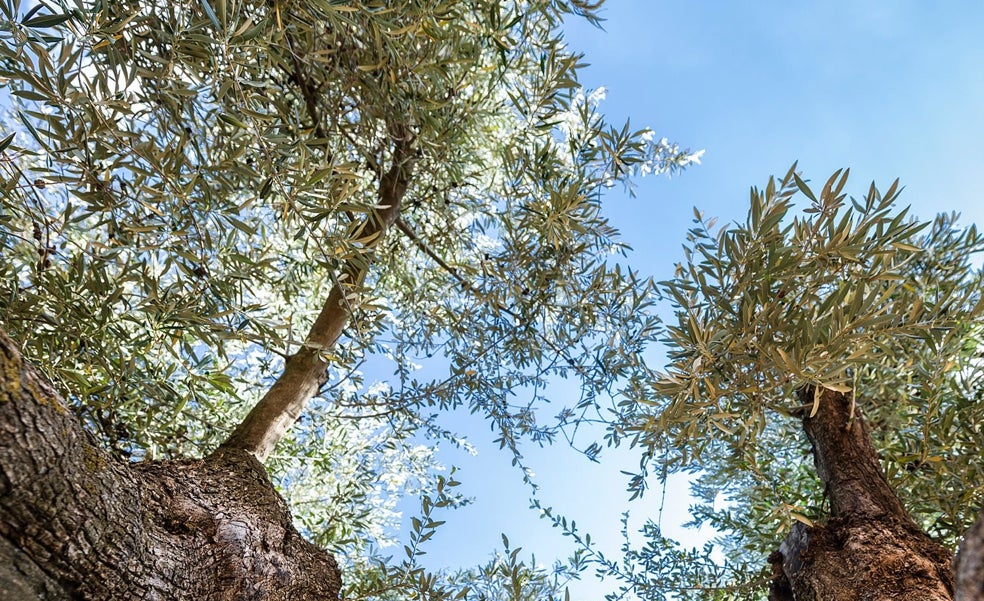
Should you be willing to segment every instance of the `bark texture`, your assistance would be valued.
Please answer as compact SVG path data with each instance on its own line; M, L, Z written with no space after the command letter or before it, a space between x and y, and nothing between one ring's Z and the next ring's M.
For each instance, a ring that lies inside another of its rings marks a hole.
M955 575L956 583L955 600L960 601L984 601L984 513L982 513L973 527L967 532L955 561Z
M815 416L803 418L803 427L813 446L814 463L830 502L831 518L824 524L795 527L770 560L775 575L770 592L770 601L836 600L841 601L923 601L950 600L953 596L952 554L927 536L913 521L885 478L863 417L857 410L850 395L823 389ZM803 404L812 405L815 391L811 388L802 391Z
M338 599L341 581L334 558L303 539L292 525L289 512L256 457L240 450L224 450L207 459L135 464L124 463L101 450L63 404L49 384L25 361L7 336L0 331L0 591L4 599L283 600Z

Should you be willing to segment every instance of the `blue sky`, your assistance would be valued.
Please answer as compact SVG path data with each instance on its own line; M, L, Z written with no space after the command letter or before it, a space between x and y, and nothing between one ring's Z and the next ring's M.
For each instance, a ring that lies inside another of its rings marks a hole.
M600 107L616 124L630 117L634 127L648 126L681 145L706 150L702 164L672 178L651 178L640 181L635 200L614 189L607 199L607 213L635 250L628 260L644 274L662 279L671 275L695 207L725 223L745 216L750 185L763 186L770 174L782 174L796 160L805 178L823 182L837 168L850 167L853 175L847 189L860 196L873 179L883 190L898 176L905 188L900 200L923 218L942 211L960 211L964 222L984 223L984 206L978 192L984 154L984 3L957 1L934 3L905 0L798 2L665 2L653 0L608 0L603 31L575 21L568 25L569 46L586 53L589 64L581 79L587 88L607 87L607 98ZM459 423L480 450L478 458L447 452L443 461L460 466L465 493L478 499L472 507L450 514L429 548L426 563L433 567L467 566L483 561L500 542L499 532L545 561L570 551L567 540L527 509L529 496L507 455L498 452L484 423L463 418ZM555 506L614 549L621 511L631 509L635 522L656 515L661 501L658 490L629 505L622 469L631 469L636 459L631 452L608 453L598 466L562 446L541 451L530 448L526 458L536 473L544 504ZM686 483L676 481L667 492L665 526L686 520ZM574 598L596 599L607 589L588 582L574 587ZM683 541L697 543L703 535L670 528Z

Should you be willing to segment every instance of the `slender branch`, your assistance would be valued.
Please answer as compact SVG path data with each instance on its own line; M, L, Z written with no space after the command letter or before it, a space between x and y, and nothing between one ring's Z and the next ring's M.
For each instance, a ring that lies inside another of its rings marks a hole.
M484 302L491 303L491 299L471 283L464 279L456 269L445 261L418 236L399 215L396 221L396 226L427 256L433 260L454 279L470 294ZM569 367L582 376L586 375L583 366L575 364L564 350L560 348L544 334L534 329L535 334L552 350L566 361ZM495 309L517 321L521 320L521 316L501 303L494 303Z
M303 100L317 137L326 141L330 137L318 106L321 96L318 91L318 86L307 77L299 53L295 47L294 38L288 30L285 35L291 58L293 70L284 69L288 76L295 81L300 89ZM345 127L340 127L336 132L345 137L366 163L369 168L378 175L382 173L382 168L373 155L359 146ZM335 160L326 143L324 149L326 161L330 164Z
M282 437L297 419L305 406L327 380L325 352L337 342L351 314L351 298L360 288L370 266L372 249L377 246L390 226L398 219L402 200L409 184L413 168L413 137L405 127L391 125L390 134L394 142L392 165L380 180L377 194L379 208L368 215L352 235L362 251L345 262L340 276L335 282L317 318L300 349L286 361L283 373L220 448L232 448L244 450L253 454L261 461L265 460Z
M426 255L434 261L460 284L465 287L473 294L480 295L479 291L463 278L454 267L450 266L444 259L437 254L423 241L414 232L401 217L398 217L395 223L400 230Z

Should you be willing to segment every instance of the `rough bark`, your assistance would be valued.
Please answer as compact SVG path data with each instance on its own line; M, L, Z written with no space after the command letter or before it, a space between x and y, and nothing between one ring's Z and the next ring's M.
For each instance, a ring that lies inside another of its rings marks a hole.
M984 513L982 513L975 524L966 534L956 558L954 570L956 583L955 588L955 601L984 601Z
M928 601L953 599L952 554L927 536L913 521L885 478L864 420L849 395L823 389L815 416L803 418L804 430L813 446L814 463L830 502L831 516L827 522L810 527L796 526L771 559L775 576L770 592L771 601L835 600L842 601ZM802 391L804 404L812 405L814 392L812 388Z
M283 600L338 599L341 581L334 558L304 540L291 524L289 512L257 459L244 451L224 450L205 460L129 464L110 456L97 446L43 378L25 361L8 337L0 331L0 590L6 599Z
M361 287L368 270L370 249L377 245L390 227L399 217L401 203L408 187L412 171L412 136L403 128L396 128L393 164L380 180L378 193L379 209L370 214L352 236L364 250L362 255L347 260L317 318L300 349L288 358L282 374L223 444L221 448L245 450L263 462L289 428L294 424L306 404L326 381L327 363L323 357L324 353L336 343L351 313L352 296Z

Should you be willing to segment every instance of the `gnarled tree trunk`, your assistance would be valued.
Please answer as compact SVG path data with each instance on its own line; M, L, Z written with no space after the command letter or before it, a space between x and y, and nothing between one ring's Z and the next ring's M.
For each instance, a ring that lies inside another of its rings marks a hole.
M854 406L852 396L823 389L815 416L803 418L803 427L813 446L814 463L830 500L831 518L825 523L808 527L798 523L771 559L775 575L770 592L770 601L836 600L841 601L941 601L953 599L952 553L928 537L913 521L885 478L863 417ZM801 391L803 404L813 404L814 391L810 388Z
M246 451L224 450L207 459L127 464L111 456L98 447L44 379L26 363L10 339L0 331L0 594L4 599L287 600L338 599L341 582L335 559L302 538L292 525L288 510L258 460Z

